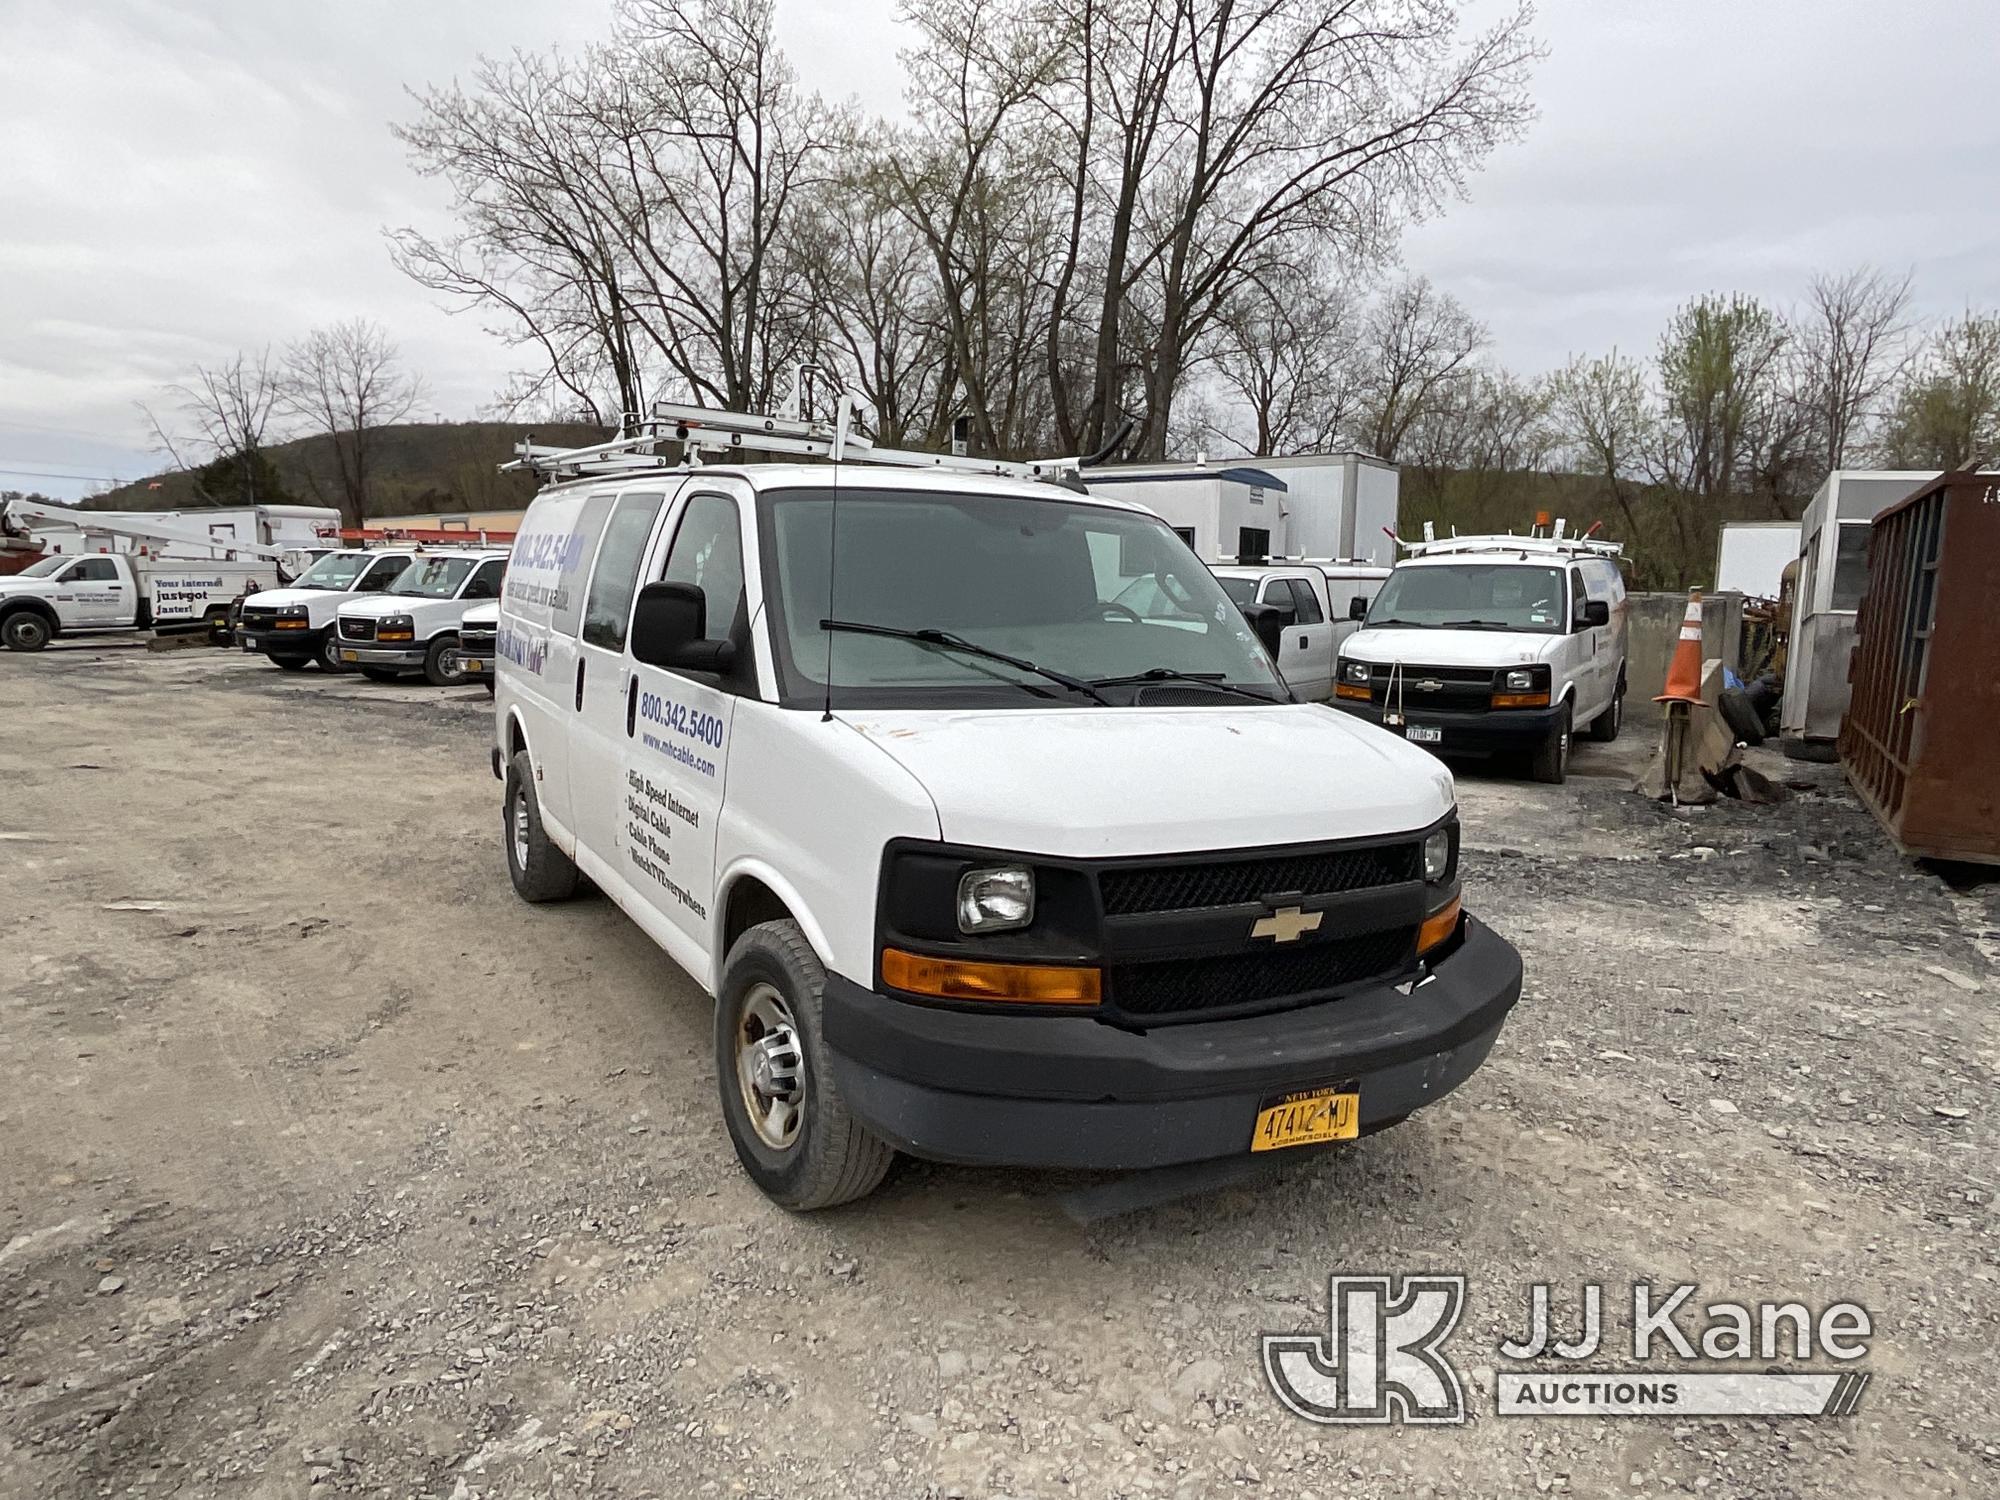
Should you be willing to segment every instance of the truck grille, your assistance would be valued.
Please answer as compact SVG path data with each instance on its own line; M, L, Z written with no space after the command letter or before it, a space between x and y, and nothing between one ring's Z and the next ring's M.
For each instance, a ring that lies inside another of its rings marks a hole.
M464 651L491 655L497 639L497 630L490 627L462 627L460 633L460 645Z
M1387 707L1399 702L1404 709L1474 712L1490 710L1496 670L1485 667L1444 667L1407 664L1400 668L1401 685L1400 698L1390 690L1391 666L1371 665L1370 687L1372 700Z
M1107 977L1110 1003L1129 1016L1158 1019L1210 1017L1214 1012L1274 1008L1276 1004L1301 1005L1332 998L1350 987L1391 977L1414 962L1415 929L1404 927L1348 938L1205 957L1127 963L1110 967Z
M266 630L274 628L278 615L278 610L270 607L260 607L254 608L246 606L241 612L241 623L244 628L254 630Z
M1421 870L1420 843L1409 842L1207 861L1202 863L1110 868L1099 872L1099 885L1105 913L1110 917L1255 903L1275 894L1326 895L1416 880Z
M376 622L369 618L344 617L339 617L338 625L339 633L345 639L357 641L369 641L374 639L376 634Z

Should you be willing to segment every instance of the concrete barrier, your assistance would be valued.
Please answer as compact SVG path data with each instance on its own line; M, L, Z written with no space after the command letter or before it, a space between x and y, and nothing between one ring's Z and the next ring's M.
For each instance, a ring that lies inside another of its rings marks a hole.
M1627 595L1628 620L1626 717L1630 720L1660 721L1662 711L1651 699L1662 690L1686 610L1687 595L1679 593L1633 593ZM1735 592L1705 594L1703 602L1703 660L1720 659L1730 670L1740 672L1743 595Z

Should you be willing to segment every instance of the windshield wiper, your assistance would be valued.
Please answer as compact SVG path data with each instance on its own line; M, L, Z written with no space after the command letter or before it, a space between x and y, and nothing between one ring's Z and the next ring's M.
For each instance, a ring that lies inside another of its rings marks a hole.
M1436 628L1428 622L1423 622L1392 617L1381 620L1365 620L1362 628L1393 627Z
M1254 689L1225 681L1222 673L1193 673L1165 667L1155 667L1139 673L1092 679L1090 687L1100 688L1167 681L1181 681L1192 682L1267 704L1285 701Z
M1521 628L1504 622L1478 619L1444 621L1436 628L1453 629L1469 629L1515 631Z
M949 632L936 629L915 630L863 622L824 619L819 622L822 630L874 635L908 640L936 648L953 650L995 661L1044 678L1109 707L1108 703L1090 682L965 639Z

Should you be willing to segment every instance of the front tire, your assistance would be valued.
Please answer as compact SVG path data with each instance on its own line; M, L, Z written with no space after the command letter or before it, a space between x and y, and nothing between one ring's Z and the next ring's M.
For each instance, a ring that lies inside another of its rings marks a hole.
M580 875L573 861L548 838L541 819L532 762L526 750L517 752L508 763L503 800L503 839L511 882L522 899L534 904L563 900L574 894Z
M1566 781L1572 726L1572 711L1570 705L1564 704L1559 713L1555 727L1541 746L1536 749L1531 758L1530 773L1535 781L1546 784L1561 785Z
M470 680L462 665L456 636L442 636L431 643L426 652L423 673L432 686L446 687L463 685Z
M753 926L736 941L726 962L715 1015L716 1068L724 1120L742 1166L762 1192L784 1208L802 1213L863 1198L880 1184L895 1161L895 1151L854 1120L834 1080L822 1028L822 1000L826 976L820 960L796 923L788 919Z
M355 670L355 666L341 660L337 632L333 629L329 629L322 641L317 656L318 663L323 671L336 674L346 674Z
M0 641L9 650L19 652L33 652L45 649L52 637L53 631L47 619L33 609L20 609L9 615L0 624Z

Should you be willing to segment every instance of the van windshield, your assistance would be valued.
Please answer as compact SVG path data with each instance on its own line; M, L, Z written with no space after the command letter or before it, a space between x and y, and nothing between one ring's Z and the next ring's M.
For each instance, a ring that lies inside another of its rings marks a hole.
M1076 501L972 494L842 488L835 539L831 490L778 490L762 510L765 585L785 702L816 703L825 692L830 661L834 699L847 706L1078 705L1156 701L1201 702L1212 684L1215 704L1252 698L1286 702L1290 696L1240 612L1182 540L1153 515ZM1177 682L1170 700L1156 682L1188 678ZM829 562L836 563L829 609ZM823 630L829 618L849 628Z
M478 560L468 557L432 558L416 558L384 592L389 595L447 598L452 597Z
M1468 562L1396 567L1367 612L1367 628L1441 628L1504 630L1537 633L1562 633L1564 586L1561 569L1529 566Z
M321 557L297 577L292 586L303 589L338 591L350 591L355 580L374 560L375 554L359 552L334 552Z

